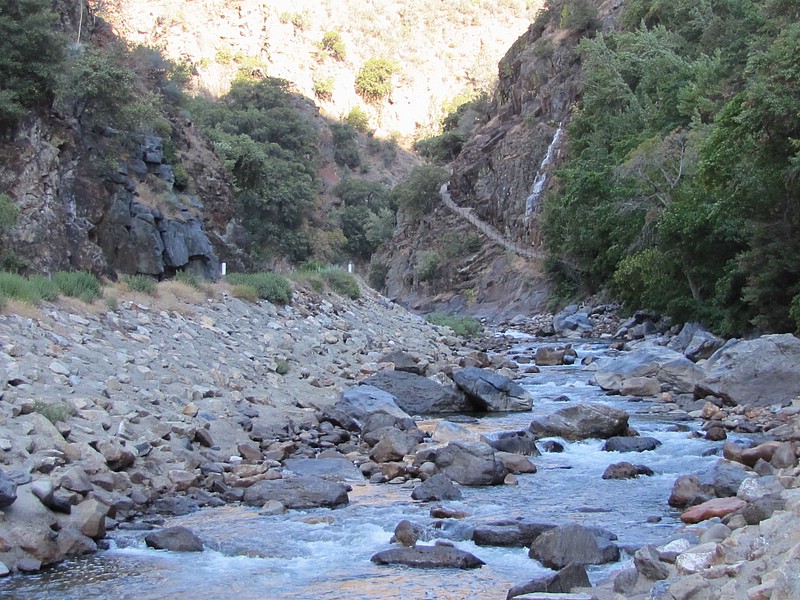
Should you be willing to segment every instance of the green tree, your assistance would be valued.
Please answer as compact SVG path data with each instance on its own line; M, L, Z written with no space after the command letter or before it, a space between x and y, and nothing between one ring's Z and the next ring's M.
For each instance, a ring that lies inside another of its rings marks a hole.
M64 55L65 38L55 30L59 18L51 9L51 3L47 0L20 0L16 1L5 1L0 4L0 131L14 128L27 110L39 107L48 107L52 102L56 82Z
M336 60L341 61L345 59L346 55L346 51L345 46L340 34L335 31L329 31L324 33L322 39L319 44L320 48Z
M403 210L411 217L417 219L428 213L441 202L440 188L447 180L447 172L440 167L429 165L422 165L414 168L407 179L396 186L392 193L393 199L397 204L398 208Z
M392 77L397 70L398 66L394 61L386 58L370 58L364 64L356 75L355 85L355 89L358 94L368 102L377 104L384 100L391 92L393 88L392 83Z

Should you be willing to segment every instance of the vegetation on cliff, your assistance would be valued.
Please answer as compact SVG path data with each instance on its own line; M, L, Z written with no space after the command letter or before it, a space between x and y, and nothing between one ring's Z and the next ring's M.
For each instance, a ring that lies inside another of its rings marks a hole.
M646 306L666 311L678 320L702 320L726 335L757 329L788 331L800 326L800 150L800 93L796 85L800 75L800 15L797 2L737 0L711 0L707 2L636 0L626 6L620 31L585 38L578 47L584 76L582 96L569 127L569 157L559 172L559 186L547 199L542 225L551 256L550 271L564 296L577 291L593 293L611 283L612 291L630 307ZM555 3L549 10L553 16L563 13Z

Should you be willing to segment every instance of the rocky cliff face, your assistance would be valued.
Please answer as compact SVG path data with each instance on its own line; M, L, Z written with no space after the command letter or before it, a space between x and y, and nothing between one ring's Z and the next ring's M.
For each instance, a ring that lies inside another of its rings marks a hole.
M116 273L145 274L159 277L183 269L209 279L217 278L220 257L241 268L247 265L247 239L235 219L235 207L231 186L219 161L189 131L178 137L185 163L192 174L192 192L176 189L172 167L164 163L161 138L146 136L132 152L102 160L100 151L114 132L84 134L76 124L57 117L48 119L36 118L20 129L7 147L11 150L0 163L0 183L17 202L19 217L17 224L7 235L5 246L31 272L51 272L76 269L107 275Z
M565 129L569 121L571 107L581 92L581 66L575 47L583 37L614 27L621 2L615 0L598 5L594 18L584 26L567 28L561 3L554 3L548 12L543 12L509 50L498 65L499 82L484 123L473 132L452 164L449 187L453 200L461 207L471 208L474 214L509 240L534 252L542 250L539 223L543 194L557 185L552 174L569 147ZM379 259L389 264L387 288L390 295L410 299L410 305L418 308L452 310L462 308L480 315L504 316L541 311L547 301L548 289L541 262L505 252L503 248L484 237L480 253L456 257L447 268L448 275L428 284L420 284L414 273L424 254L440 248L440 241L448 232L457 231L459 236L475 235L478 231L441 206L411 234L402 228L398 230L393 249Z

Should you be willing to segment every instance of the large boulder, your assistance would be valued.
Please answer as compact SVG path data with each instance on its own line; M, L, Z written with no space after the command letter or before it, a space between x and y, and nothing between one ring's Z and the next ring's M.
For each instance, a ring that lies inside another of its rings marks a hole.
M497 459L493 448L484 442L454 441L444 447L426 450L418 454L415 462L431 461L435 464L437 471L443 473L459 484L466 485L495 485L503 483L504 478L507 474L502 462Z
M540 454L535 442L536 438L530 430L515 430L509 431L496 432L483 436L483 440L498 451L514 453L533 456L539 456Z
M508 378L497 373L475 367L468 367L453 372L452 376L455 383L466 395L476 410L492 412L529 411L532 407L532 397L526 390Z
M657 346L648 346L612 357L602 359L596 364L595 382L606 391L620 392L627 379L647 377L655 380L679 393L692 393L696 385L704 379L703 370L680 353L665 347Z
M412 453L419 443L419 438L411 433L393 428L384 428L386 429L377 430L372 434L382 433L381 439L372 449L370 453L370 458L376 462L381 463L402 460L404 456Z
M428 378L407 372L397 371L385 371L367 378L363 383L383 390L393 395L398 406L408 414L417 415L427 415L467 412L475 410L461 391L439 384Z
M641 452L654 450L662 444L658 439L644 436L640 437L620 436L615 436L606 441L602 449L610 452L614 451L619 452Z
M757 477L756 473L747 469L738 463L720 459L715 464L699 473L679 476L674 483L668 502L670 506L681 508L703 502L716 497L729 497L736 496L743 482L748 479Z
M582 309L576 305L571 305L564 308L562 312L554 316L552 323L553 329L556 335L568 337L580 337L582 333L590 331L594 327L589 315L589 309Z
M626 434L629 415L625 412L603 404L595 403L571 405L546 416L538 417L532 421L530 428L538 437L558 436L568 440L578 440L590 438L596 438L605 439Z
M145 537L145 542L147 546L155 549L162 549L177 552L198 552L203 551L203 544L199 537L194 534L190 529L180 526L176 526L148 533Z
M724 344L724 340L714 335L706 330L698 323L685 323L679 334L670 340L667 346L671 349L681 353L694 362L708 358Z
M410 418L408 414L399 407L394 396L385 390L369 385L359 385L344 390L335 405L324 412L326 418L351 429L361 429L369 417L380 414L387 415L399 420Z
M463 569L478 568L485 564L484 562L468 552L460 550L452 546L439 544L432 546L420 546L395 548L376 553L370 560L375 563L382 565L393 565L397 564L417 568L454 568Z
M746 404L754 406L787 405L800 394L800 339L790 334L773 334L750 340L730 340L719 350L710 357L703 367L705 376L698 388L699 393L714 395L731 404Z
M268 500L277 500L290 509L304 509L324 507L334 508L348 504L349 500L346 486L340 483L327 481L319 477L307 476L299 476L281 479L260 481L249 487L245 490L243 498L244 503L253 506L263 506Z
M364 477L360 470L349 460L345 458L325 457L317 458L292 458L284 461L284 468L299 476L312 476L336 482L364 482Z
M568 524L551 529L538 536L531 545L529 556L540 561L546 568L559 569L566 567L569 563L586 564L603 564L620 560L620 549L611 541L617 537L606 531L586 527L576 524Z

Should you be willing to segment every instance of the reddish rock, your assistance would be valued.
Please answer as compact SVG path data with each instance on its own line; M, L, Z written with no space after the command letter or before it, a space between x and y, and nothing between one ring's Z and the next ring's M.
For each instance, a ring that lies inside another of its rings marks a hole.
M715 517L723 517L728 514L738 511L747 505L745 501L735 497L728 498L716 498L690 508L682 513L681 519L684 523L693 524Z

